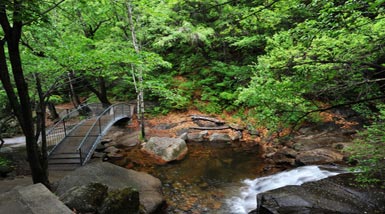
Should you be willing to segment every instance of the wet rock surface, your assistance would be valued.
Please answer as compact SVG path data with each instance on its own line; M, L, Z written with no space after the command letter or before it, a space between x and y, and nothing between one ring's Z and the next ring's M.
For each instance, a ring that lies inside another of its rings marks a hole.
M98 208L106 197L107 196L108 186L98 183L91 183L86 185L78 186L73 187L67 191L62 195L61 194L60 200L67 206L73 210L77 210L77 211L82 213L91 212L97 212Z
M330 149L321 148L317 148L312 150L301 152L296 157L295 162L298 166L309 165L329 164L332 163L341 163L343 160L343 155Z
M347 148L353 144L353 140L357 131L352 128L347 128L334 123L321 123L320 125L312 127L301 128L298 135L297 135L290 140L285 141L280 144L273 145L266 153L265 157L272 163L279 165L294 166L312 165L333 164L342 164L348 155L344 151L343 149Z
M111 190L122 190L126 188L134 188L139 192L140 198L140 204L144 206L146 213L153 213L161 209L164 205L164 201L161 189L161 184L160 180L146 173L145 173L123 168L106 162L95 162L79 168L69 174L56 183L55 188L55 193L59 196L63 196L69 190L74 187L87 185L91 183L99 183L107 186Z
M258 209L252 212L253 213L267 214L280 213L294 214L301 213L355 213L359 214L364 213L384 213L385 209L385 194L384 190L377 187L364 188L353 185L352 183L353 174L343 174L321 180L319 181L306 183L300 186L288 186L262 193L257 196Z

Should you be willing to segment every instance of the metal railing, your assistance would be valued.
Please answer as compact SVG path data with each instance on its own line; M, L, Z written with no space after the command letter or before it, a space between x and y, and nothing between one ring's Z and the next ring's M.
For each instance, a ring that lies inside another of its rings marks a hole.
M77 149L80 157L80 164L83 165L91 158L92 154L95 149L97 144L108 129L117 121L123 118L130 117L131 115L131 106L127 104L123 103L118 103L120 104L115 104L110 106L100 113L95 119L95 120L82 140L80 144Z
M46 138L48 153L49 154L61 143L66 136L86 119L99 114L105 109L102 104L98 103L92 103L90 104L82 104L77 108L70 111L66 114L48 130L46 134Z

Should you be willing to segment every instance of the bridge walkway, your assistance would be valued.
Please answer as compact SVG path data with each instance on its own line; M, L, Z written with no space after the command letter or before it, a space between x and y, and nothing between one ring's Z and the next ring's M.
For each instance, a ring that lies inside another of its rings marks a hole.
M74 115L79 116L79 112L77 113L71 112L58 122L53 127L46 135L47 143L49 149L48 158L48 162L49 170L72 170L86 164L90 159L97 145L112 125L121 120L129 120L132 118L134 106L123 103L119 103L105 108L100 103L95 108L95 104L87 106L82 106L83 110L87 109L88 114L87 118L79 121L74 121Z

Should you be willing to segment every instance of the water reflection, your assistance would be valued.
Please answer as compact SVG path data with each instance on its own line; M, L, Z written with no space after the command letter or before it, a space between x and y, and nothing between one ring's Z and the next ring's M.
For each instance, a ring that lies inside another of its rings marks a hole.
M166 213L231 213L224 200L238 193L244 179L251 178L260 177L263 171L264 165L257 147L245 147L241 145L208 143L192 143L188 144L189 152L185 159L181 161L171 163L161 166L149 163L145 159L144 154L139 151L129 151L127 155L133 160L140 160L135 163L133 169L140 171L145 171L159 178L163 184L163 191L169 206Z

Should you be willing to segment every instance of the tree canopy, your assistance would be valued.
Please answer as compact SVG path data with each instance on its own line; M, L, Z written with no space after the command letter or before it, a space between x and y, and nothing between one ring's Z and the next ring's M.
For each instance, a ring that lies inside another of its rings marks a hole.
M156 103L152 111L158 113L195 108L208 113L229 112L244 119L248 125L267 127L273 131L297 127L301 122L318 120L318 112L337 107L349 107L368 120L377 121L379 113L383 111L385 80L385 54L384 50L385 34L385 0L345 0L341 1L317 0L226 0L207 1L199 0L98 0L92 1L78 0L38 1L9 0L0 2L0 21L1 63L3 74L14 61L12 50L20 50L20 68L12 67L12 69L25 69L21 77L27 84L20 84L16 91L3 85L4 90L0 90L1 109L25 104L6 100L4 95L23 92L23 98L31 97L33 102L37 101L33 75L38 73L42 78L42 87L46 92L54 82L58 86L49 93L58 101L72 100L67 94L76 95L105 103L135 99L135 82L137 78L143 79L144 100ZM14 86L18 84L18 72L0 78Z

